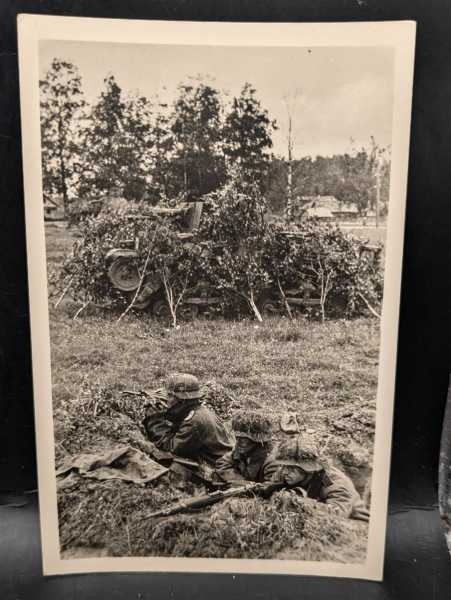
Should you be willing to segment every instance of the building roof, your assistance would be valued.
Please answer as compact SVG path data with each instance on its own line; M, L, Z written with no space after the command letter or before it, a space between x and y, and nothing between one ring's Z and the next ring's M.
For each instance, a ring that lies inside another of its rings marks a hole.
M333 219L333 214L331 210L327 208L319 207L310 207L306 209L306 214L310 217L320 218L327 219L325 218L332 219Z
M330 210L333 213L342 213L357 214L359 209L352 203L341 202L333 196L329 195L318 195L316 196L306 196L300 197L306 209L307 208L321 208Z

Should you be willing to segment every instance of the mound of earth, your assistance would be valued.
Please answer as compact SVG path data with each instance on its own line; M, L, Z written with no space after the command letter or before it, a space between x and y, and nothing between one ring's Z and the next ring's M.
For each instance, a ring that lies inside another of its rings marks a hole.
M294 494L286 491L275 493L268 501L255 497L230 499L194 514L179 514L163 518L145 519L146 514L203 491L185 482L171 480L172 476L144 489L122 482L88 482L80 479L71 489L59 494L60 539L63 556L83 556L88 548L92 555L106 556L168 556L222 558L271 558L311 560L332 560L342 562L364 561L365 552L366 524L330 516L325 506L304 501Z
M346 436L361 444L368 444L369 441L374 439L376 410L372 405L368 406L364 404L353 403L353 405L334 411L334 414L329 416L328 421L331 429L342 436Z

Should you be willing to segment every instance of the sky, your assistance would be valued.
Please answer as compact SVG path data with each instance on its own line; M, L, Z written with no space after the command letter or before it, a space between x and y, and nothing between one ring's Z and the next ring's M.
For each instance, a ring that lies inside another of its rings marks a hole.
M177 85L190 77L199 75L206 78L211 85L233 97L239 93L245 82L251 83L257 90L257 96L269 113L270 118L276 120L279 129L273 134L273 150L277 155L286 156L288 124L287 97L292 117L294 144L294 158L319 155L326 156L348 152L354 147L368 146L372 135L380 146L391 145L393 101L393 49L387 46L354 48L338 47L247 47L191 46L55 41L40 41L40 78L44 77L54 57L67 60L78 66L86 99L93 103L103 89L103 78L111 72L124 92L137 92L150 98L158 94L161 100L171 103L175 99Z

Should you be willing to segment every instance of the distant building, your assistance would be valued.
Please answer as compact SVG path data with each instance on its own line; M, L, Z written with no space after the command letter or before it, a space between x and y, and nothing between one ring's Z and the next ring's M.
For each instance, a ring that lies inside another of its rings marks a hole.
M334 216L331 210L327 208L323 207L310 207L306 208L304 212L308 217L315 218L322 220L327 220L331 221L334 220Z
M59 201L48 196L44 198L44 221L57 221L64 220L65 217L64 210Z
M327 195L319 195L315 196L303 196L298 198L293 204L293 214L295 219L300 217L304 214L324 220L335 220L339 221L348 220L353 220L357 219L359 215L357 207L351 203L341 202L333 196Z

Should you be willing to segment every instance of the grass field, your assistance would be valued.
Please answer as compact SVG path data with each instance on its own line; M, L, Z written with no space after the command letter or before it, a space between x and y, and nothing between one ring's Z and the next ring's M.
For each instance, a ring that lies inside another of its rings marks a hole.
M152 389L160 386L170 371L186 371L227 390L241 407L250 407L271 415L275 423L283 411L296 412L303 432L313 433L331 461L346 469L363 493L371 470L379 339L378 321L372 318L321 322L275 318L258 325L253 321L202 320L182 324L178 329L169 329L145 315L130 314L119 323L114 313L83 313L77 320L72 319L77 307L68 299L50 313L51 331L53 400L58 463L75 452L92 450L121 440L121 425L133 430L134 424L114 416L98 416L85 399L93 389ZM174 538L185 540L181 546L165 546L156 541L157 531L149 526L139 527L143 504L155 502L155 490L131 490L128 484L97 484L95 491L81 482L77 489L59 495L62 547L69 553L81 548L117 555L156 554L199 556L208 548L209 556L275 557L356 562L364 560L366 547L366 524L337 518L333 523L325 513L311 514L301 507L303 536L290 539L288 532L294 510L288 510L285 522L277 499L271 500L267 512L259 516L261 524L281 513L279 529L262 535L260 547L255 546L253 534L240 542L243 524L233 511L234 504L212 509L203 517L173 517L163 526L172 528ZM47 256L50 269L59 265L72 242L65 228L47 227ZM240 510L247 503L248 514L258 514L263 500L241 501ZM108 498L109 508L102 513L94 510L101 498ZM88 532L79 529L84 520L90 520L92 527ZM122 512L126 514L127 528L117 516ZM228 523L223 530L217 524ZM163 538L172 538L166 530ZM216 532L212 540L212 523ZM137 424L135 435L141 435ZM193 518L197 518L193 534Z

